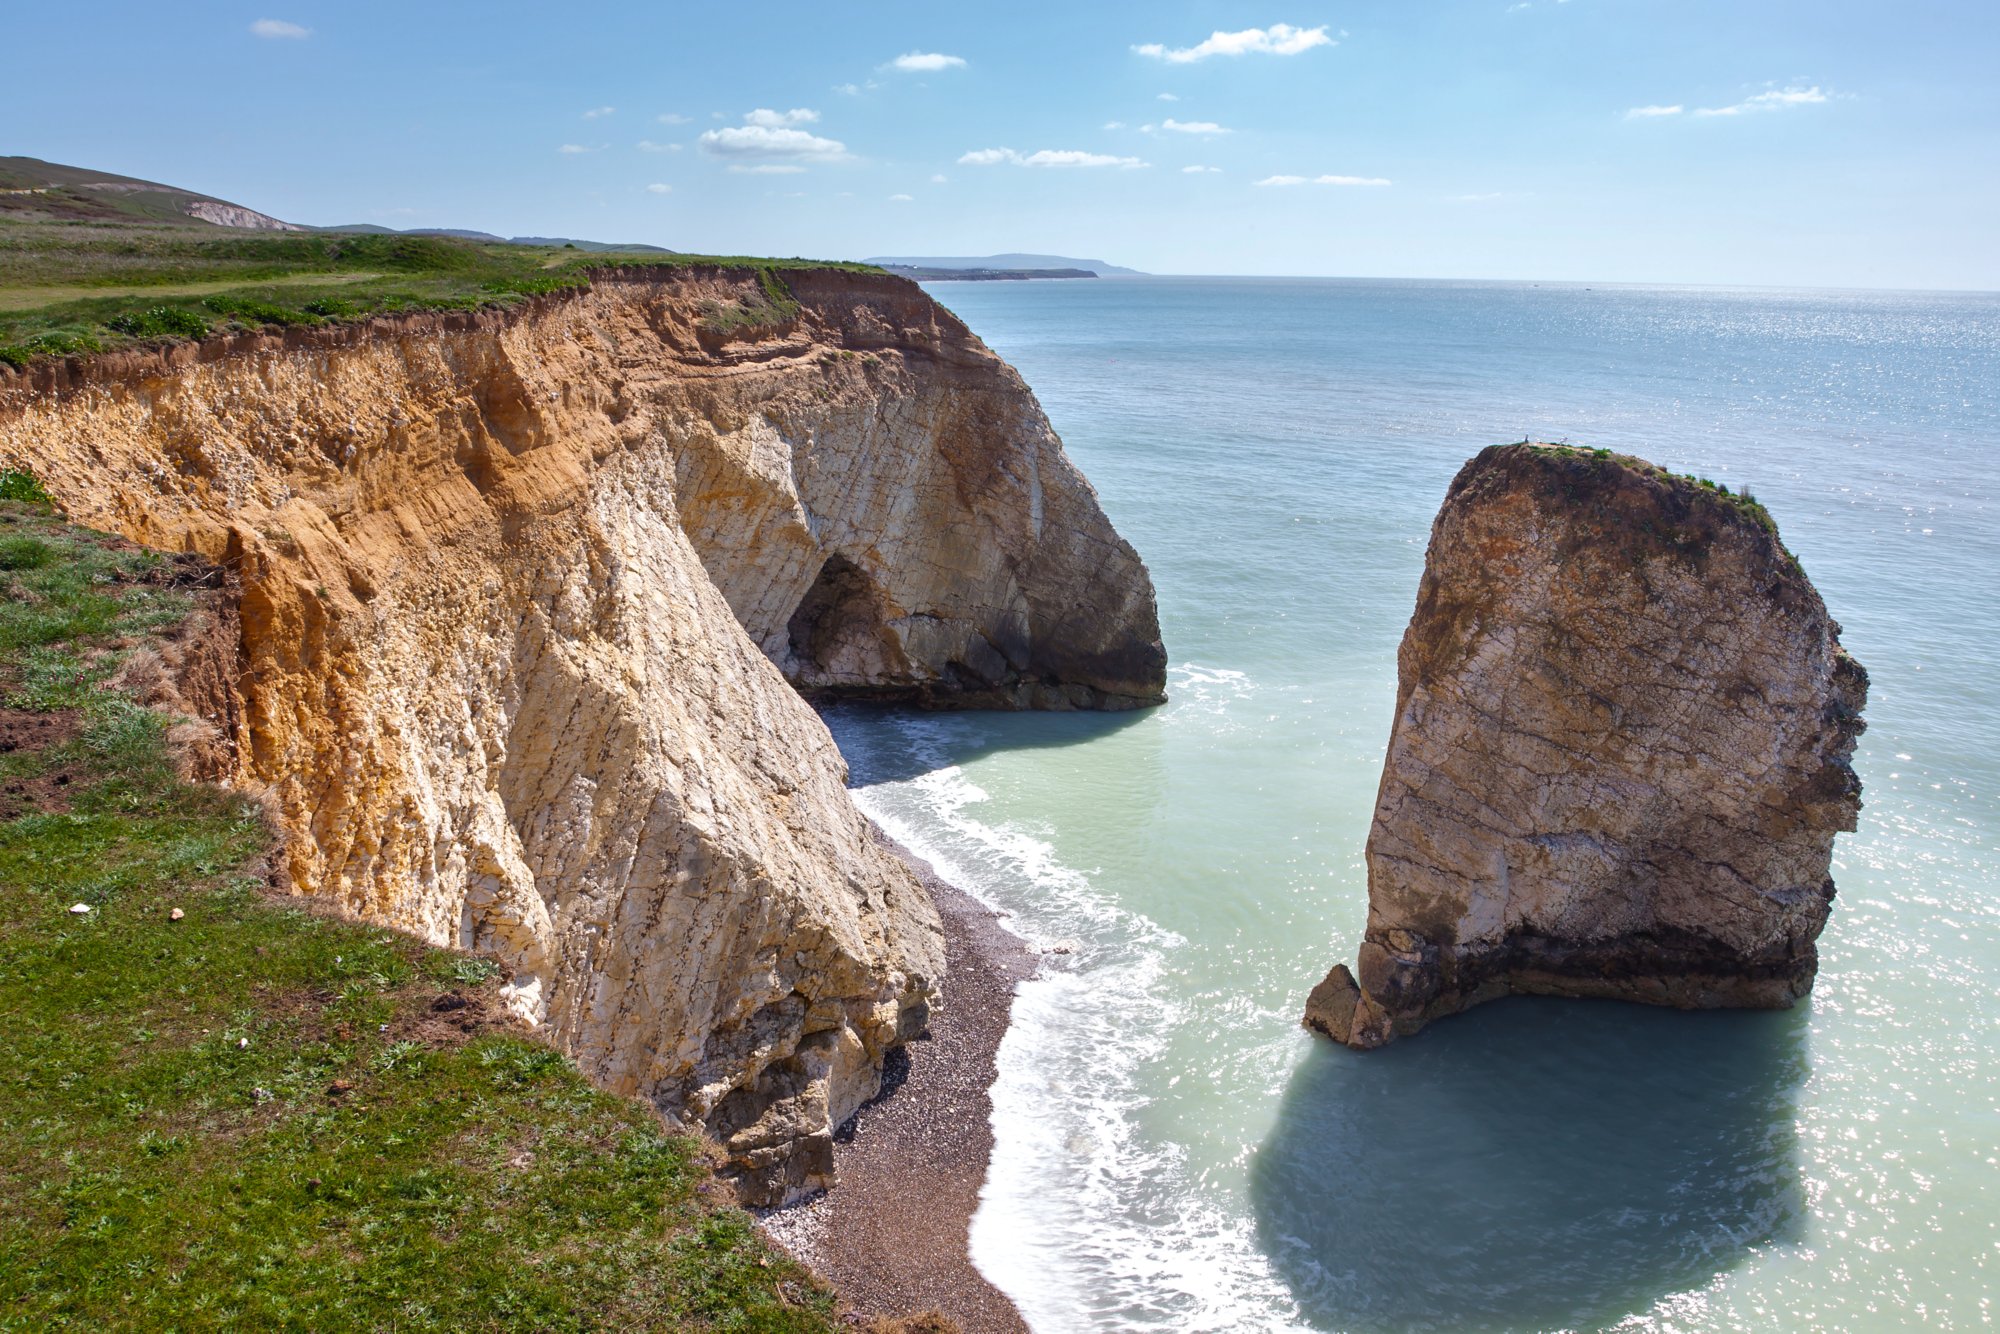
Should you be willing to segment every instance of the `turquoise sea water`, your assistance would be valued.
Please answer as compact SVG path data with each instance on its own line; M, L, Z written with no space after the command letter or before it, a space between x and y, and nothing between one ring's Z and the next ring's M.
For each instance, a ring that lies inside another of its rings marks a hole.
M973 1236L974 1258L1038 1330L1975 1329L1992 1325L2000 1282L2000 667L2000 297L1431 283L1192 279L938 286L932 290L1021 370L1157 580L1173 701L1141 716L935 715L840 711L832 717L863 807L1041 946L1066 946L1018 995L994 1093L997 1148ZM1857 766L1867 787L1860 829L1836 847L1837 898L1816 994L1793 1012L1682 1014L1600 1002L1507 1000L1366 1056L1311 1039L1296 1026L1305 993L1333 962L1352 959L1365 916L1364 840L1393 708L1395 651L1415 596L1429 524L1455 469L1483 445L1530 436L1608 446L1752 490L1766 502L1874 679Z

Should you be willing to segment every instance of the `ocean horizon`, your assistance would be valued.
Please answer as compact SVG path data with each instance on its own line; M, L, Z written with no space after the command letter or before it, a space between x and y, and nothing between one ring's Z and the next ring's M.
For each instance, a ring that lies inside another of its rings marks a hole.
M2000 289L1801 285L1622 279L1494 278L1382 275L1132 273L1100 275L1093 279L1043 279L1036 282L1122 282L1135 281L1260 282L1371 283L1508 288L1512 287L1763 293L1767 294L1993 296L2000 297ZM968 284L957 280L931 281L922 284L942 301L949 291Z

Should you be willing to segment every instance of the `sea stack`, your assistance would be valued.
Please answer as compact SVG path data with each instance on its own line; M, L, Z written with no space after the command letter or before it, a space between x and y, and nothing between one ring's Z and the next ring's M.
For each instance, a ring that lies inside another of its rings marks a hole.
M1609 451L1519 444L1486 449L1459 471L1434 526L1416 609L1400 648L1397 710L1367 848L1370 915L1356 970L1338 964L1309 997L1304 1024L1355 1048L1376 1048L1437 1018L1510 993L1605 997L1685 1008L1784 1007L1810 991L1834 888L1828 872L1835 833L1855 829L1861 787L1849 761L1862 726L1867 674L1839 645L1839 627L1756 501Z

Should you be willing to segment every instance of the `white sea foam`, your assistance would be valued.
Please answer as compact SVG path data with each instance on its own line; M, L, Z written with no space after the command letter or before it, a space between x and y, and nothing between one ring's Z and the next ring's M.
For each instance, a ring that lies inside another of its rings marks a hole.
M1207 666L1191 662L1172 665L1168 672L1168 693L1175 709L1181 711L1192 710L1219 716L1254 693L1255 685L1247 672L1235 669Z
M1039 949L1077 940L1091 946L1100 933L1122 929L1132 937L1161 947L1182 942L1142 916L1122 908L1112 896L1098 891L1087 875L1061 864L1049 842L1023 829L980 821L970 811L991 798L949 760L953 739L964 739L961 721L950 717L911 716L892 719L893 732L924 772L888 782L868 782L866 770L880 743L859 727L840 727L839 741L853 768L862 771L854 795L859 807L903 846L932 865L944 878L1003 915L1013 930Z
M1166 958L1143 950L1131 963L1105 965L1085 973L1044 975L1020 989L993 1091L996 1148L970 1241L974 1263L1018 1305L1037 1334L1078 1330L1274 1331L1298 1328L1288 1293L1259 1252L1250 1220L1219 1206L1189 1174L1181 1147L1145 1136L1135 1120L1147 1101L1136 1075L1164 1051L1169 1030L1188 1016L1166 1000Z
M1182 1147L1145 1136L1136 1119L1148 1101L1138 1073L1163 1054L1174 1028L1197 1018L1171 996L1172 957L1187 942L1098 889L1089 874L1061 862L1050 842L1023 829L977 817L990 796L948 760L971 726L959 719L926 716L834 724L857 775L856 802L894 838L992 908L1033 945L1072 941L1074 952L1018 989L992 1092L995 1150L970 1241L974 1264L1015 1301L1034 1330L1252 1331L1298 1328L1285 1287L1258 1252L1249 1220L1211 1201L1202 1183L1190 1179ZM873 782L891 746L903 752L902 776ZM1230 691L1248 678L1227 671L1207 673L1205 684Z
M1239 698L1251 691L1251 681L1248 673L1241 670L1207 666L1190 662L1174 665L1169 670L1169 692L1175 699L1191 694L1201 698L1219 697Z

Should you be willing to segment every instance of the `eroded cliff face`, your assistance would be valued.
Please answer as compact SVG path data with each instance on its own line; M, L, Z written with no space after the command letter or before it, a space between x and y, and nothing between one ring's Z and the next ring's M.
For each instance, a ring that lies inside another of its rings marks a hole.
M1834 888L1828 872L1835 833L1855 828L1860 787L1851 766L1867 675L1840 647L1837 626L1760 508L1628 458L1531 445L1484 450L1456 477L1434 526L1418 603L1400 650L1398 708L1367 848L1370 917L1356 970L1338 965L1309 998L1305 1023L1355 1047L1374 1047L1443 1015L1511 992L1608 997L1689 1008L1787 1005L1810 990Z
M242 587L237 781L261 791L284 832L290 884L370 919L499 956L511 970L510 996L609 1088L644 1095L724 1142L746 1202L773 1203L831 1183L830 1132L877 1090L883 1054L922 1031L943 969L938 917L920 887L851 804L832 738L793 687L949 703L1122 706L1159 699L1164 665L1149 582L1013 372L911 283L835 272L790 273L794 302L777 301L753 275L684 270L620 275L514 314L426 317L111 358L33 383L0 383L0 454L32 467L75 520L229 563Z
M954 706L1128 708L1162 701L1165 663L1150 580L1132 547L1115 533L1019 376L913 285L878 281L856 302L852 277L824 270L796 274L790 284L808 311L841 307L840 355L826 373L862 377L874 391L842 394L828 384L797 380L758 402L754 416L697 393L661 425L677 448L677 493L683 525L753 640L809 695L887 699ZM765 358L823 337L803 326L784 340L723 349L723 356ZM884 447L884 441L922 441L923 448Z

